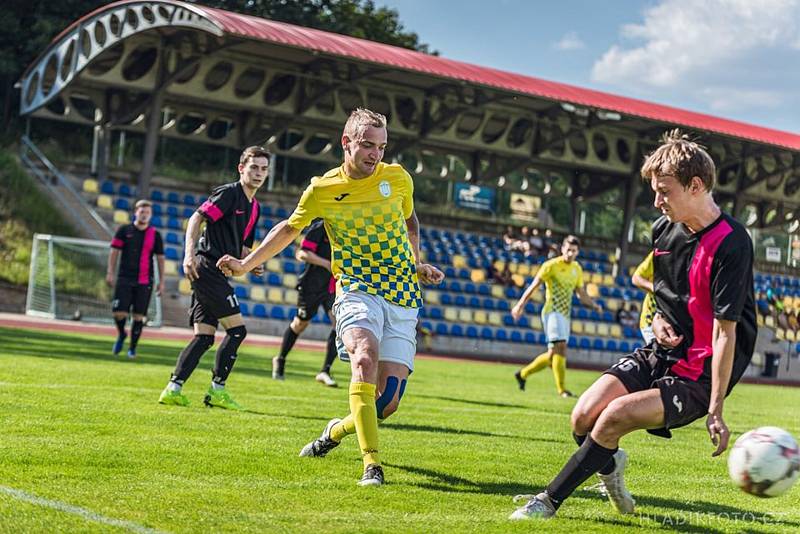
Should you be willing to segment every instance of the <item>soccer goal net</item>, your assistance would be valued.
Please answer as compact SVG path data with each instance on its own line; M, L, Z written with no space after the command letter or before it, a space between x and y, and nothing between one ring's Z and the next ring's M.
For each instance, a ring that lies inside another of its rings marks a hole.
M114 288L107 285L105 278L110 248L108 242L56 236L45 234L35 234L33 239L26 309L28 315L71 320L79 320L95 323L112 323L111 304ZM160 326L162 321L161 302L154 289L147 314L149 325ZM155 276L154 288L158 282L158 272L154 259L153 272Z

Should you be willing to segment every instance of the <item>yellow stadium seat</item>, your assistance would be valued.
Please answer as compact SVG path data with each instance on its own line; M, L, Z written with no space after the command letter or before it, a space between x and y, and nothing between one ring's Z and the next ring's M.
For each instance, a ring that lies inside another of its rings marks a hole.
M530 275L530 265L526 263L522 264L519 264L517 271L517 274L522 275L520 276L526 277Z
M452 258L452 265L456 268L466 268L467 266L467 262L465 257L461 255L454 255Z
M458 312L458 320L465 323L469 323L473 322L473 317L472 310L468 308L461 308Z
M610 333L610 331L609 324L605 323L597 323L597 335L599 336L608 337Z
M289 304L296 303L298 299L298 290L291 288L285 290L284 295L284 301Z
M784 340L786 339L785 332L783 328L777 328L775 331L775 337L780 340Z
M501 285L495 284L491 286L491 295L495 298L504 298L505 294L504 291L504 287Z
M523 286L525 283L525 278L522 276L518 274L513 274L512 277L513 282L518 286Z
M232 281L233 280L241 284L248 284L249 282L248 275L246 274L242 274L244 275L236 276L232 277Z
M611 325L610 326L610 333L612 337L619 338L623 337L623 332L621 326L618 324L613 324Z
M191 285L188 279L184 278L182 278L179 283L179 292L182 294L187 295L192 293L192 290Z
M185 218L181 220L181 225L184 231L185 231L188 225L188 221L190 220Z
M789 296L785 296L783 299L784 308L787 309L791 309L793 302L793 298Z
M280 260L276 258L272 258L266 262L266 269L271 272L280 273L282 272L282 266Z
M595 298L599 297L599 290L598 286L594 283L590 283L586 285L586 291L589 296L593 298Z
M770 328L774 328L775 326L775 321L773 316L768 314L765 318L765 325Z
M165 260L165 276L178 276L178 262L171 260Z
M580 334L584 333L584 327L585 323L580 320L576 320L571 322L571 328L572 332L576 334Z
M606 307L609 311L614 312L618 311L620 308L620 301L614 298L609 298L605 300Z
M89 178L91 179L85 179L83 183L83 191L89 193L99 193L99 185L96 180Z
M488 316L488 323L494 326L501 326L502 324L502 316L500 313L496 312L490 312Z
M529 276L535 276L539 269L540 265L536 264L537 265L530 265L529 270Z
M503 271L505 266L505 262L502 260L498 259L493 262L493 266L499 271Z
M792 330L788 329L787 329L785 333L786 333L786 338L788 341L795 342L796 340L796 332Z
M130 216L128 212L123 210L115 210L113 214L113 219L114 223L119 224L128 224L130 221Z
M483 325L488 323L488 317L486 312L482 310L476 310L473 315L473 321L478 324Z
M590 281L594 284L602 284L603 280L603 278L602 274L598 273L591 273Z
M584 333L589 335L593 335L597 334L596 323L590 321L586 321L584 324Z
M543 325L540 317L538 314L533 316L530 319L530 323L533 329L538 330L542 330Z
M445 320L453 322L458 321L458 309L451 307L444 307L444 316Z
M297 275L289 273L284 273L282 281L282 285L287 288L295 288L297 284Z
M264 288L260 286L253 286L250 291L250 297L253 301L262 302L266 302L266 293Z
M486 271L482 269L473 269L470 274L470 278L472 282L477 283L483 283L486 279Z
M432 304L440 304L440 292L435 290L425 290L423 296L424 302Z
M615 283L613 276L609 274L605 274L604 276L603 274L603 285L608 286L613 286Z
M268 290L267 295L267 301L271 303L279 304L283 304L283 290L279 288L273 287Z
M509 265L509 271L513 274L518 274L518 269L519 271L520 264L519 264L515 262L510 262Z
M532 300L537 303L543 303L545 299L545 291L543 290L538 290L533 292L531 299Z
M113 198L108 195L102 194L97 197L97 207L110 210L113 209Z
M758 326L764 326L764 318L761 314L757 314L757 322Z

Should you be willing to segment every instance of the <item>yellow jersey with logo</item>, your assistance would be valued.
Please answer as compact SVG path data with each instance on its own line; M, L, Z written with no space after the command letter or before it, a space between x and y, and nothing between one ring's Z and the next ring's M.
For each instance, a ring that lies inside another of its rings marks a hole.
M314 177L287 222L294 229L301 230L317 218L322 218L330 240L332 272L337 281L337 292L360 291L381 297L391 303L408 308L420 308L422 302L415 262L405 222L413 213L413 181L408 172L399 164L379 163L372 175L362 179L353 179L346 175L342 167L332 169L320 177Z
M640 330L651 326L656 310L656 304L653 292L647 292L643 300L639 323ZM654 277L653 258L653 252L651 251L642 262L637 267L634 274L652 282Z
M583 286L583 276L581 266L575 261L568 263L560 256L543 262L536 275L545 283L546 291L545 303L541 313L558 312L569 320L570 314L573 294L576 288Z

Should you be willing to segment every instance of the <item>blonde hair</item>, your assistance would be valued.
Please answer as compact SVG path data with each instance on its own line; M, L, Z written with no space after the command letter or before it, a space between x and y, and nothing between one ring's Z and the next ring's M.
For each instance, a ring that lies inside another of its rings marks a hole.
M714 162L703 146L692 140L689 136L678 129L673 129L662 136L661 145L646 157L640 171L643 179L649 180L656 176L674 176L681 184L685 188L689 186L693 177L699 177L708 193L713 190L716 180L716 171Z
M152 204L153 205L151 201L146 199L139 199L135 204L135 209L138 209L144 207L152 207Z
M355 108L351 113L344 127L343 136L347 137L348 141L360 141L368 127L386 128L387 124L386 116L365 108Z

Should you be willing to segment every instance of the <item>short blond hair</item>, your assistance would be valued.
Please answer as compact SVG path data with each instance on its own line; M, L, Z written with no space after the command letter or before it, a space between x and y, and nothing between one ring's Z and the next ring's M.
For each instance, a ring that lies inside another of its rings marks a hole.
M662 137L660 146L647 156L641 168L641 175L644 180L650 180L657 176L674 176L681 184L685 188L689 186L693 177L699 177L707 191L711 192L715 186L716 180L716 171L714 162L703 146L692 140L689 136L678 129L674 129L665 133Z
M135 204L135 209L138 209L144 207L151 207L152 209L152 205L153 205L151 201L146 199L139 199Z
M355 108L351 113L344 127L343 136L347 137L348 141L360 141L363 137L364 133L368 127L387 128L387 120L385 116L381 114L365 108Z

